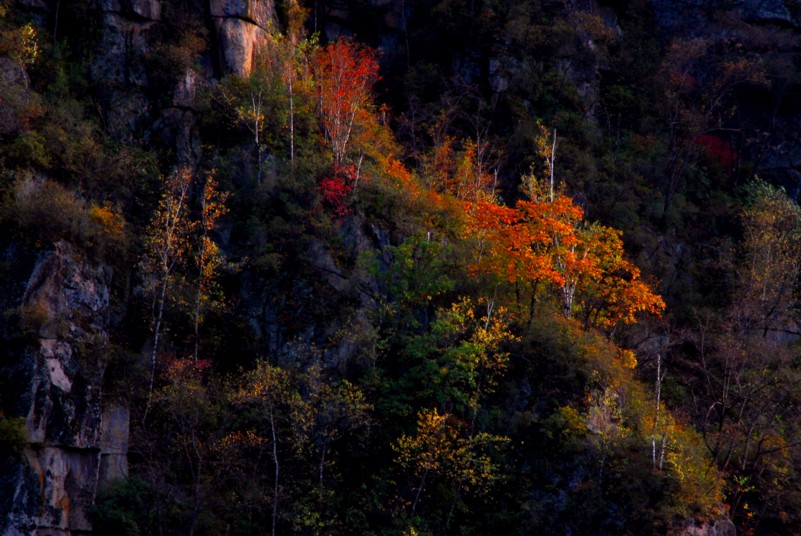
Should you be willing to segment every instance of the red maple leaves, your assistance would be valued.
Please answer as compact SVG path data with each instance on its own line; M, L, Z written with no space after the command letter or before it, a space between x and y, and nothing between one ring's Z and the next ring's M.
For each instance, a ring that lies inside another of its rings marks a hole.
M379 79L377 54L375 50L345 38L341 38L314 52L312 64L317 91L318 109L326 139L330 146L335 163L340 165L346 163L348 144L359 113L371 104L371 90L374 83Z

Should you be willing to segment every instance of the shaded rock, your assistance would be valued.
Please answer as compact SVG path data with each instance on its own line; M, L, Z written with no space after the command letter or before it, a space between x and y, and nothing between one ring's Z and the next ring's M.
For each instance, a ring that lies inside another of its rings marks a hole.
M494 93L502 93L508 90L512 73L519 71L520 67L513 58L505 56L505 57L494 58L490 59L488 64L489 86Z
M735 12L746 21L758 24L776 24L798 26L801 21L796 13L791 9L792 5L784 0L736 0L723 6L718 2L711 0L651 0L650 4L656 21L661 27L675 31L680 29L684 31L693 28L702 28L711 20L715 13L724 10Z
M6 135L20 131L28 119L28 112L36 109L38 98L30 88L26 71L20 64L4 57L0 57L0 108L0 135Z
M195 104L197 95L198 87L200 83L200 75L193 69L187 69L179 79L173 94L173 106L184 108L192 108Z
M152 132L155 137L160 137L165 144L174 146L178 162L182 165L190 165L200 157L201 147L200 138L195 119L195 113L191 110L180 108L168 108L163 110L160 117L152 127Z
M109 14L116 14L121 16L127 20L138 22L147 21L160 21L162 14L162 6L160 0L98 0L98 5L102 12Z
M94 484L97 472L97 454L95 450L77 449L68 449L61 447L46 447L39 449L30 449L25 452L30 471L37 476L41 487L40 492L41 501L35 526L38 533L42 534L49 530L55 533L69 533L73 531L91 531L91 523L89 519L89 511L95 495Z
M212 17L229 18L237 18L251 23L263 29L267 29L275 17L275 9L272 0L210 0L210 10Z
M111 12L103 14L103 32L97 55L93 59L90 70L92 78L102 86L121 87L133 86L142 88L148 86L148 79L144 59L149 49L150 33L155 29L155 23L151 21L133 21L117 13Z
M94 498L99 466L102 422L101 391L107 342L109 290L112 274L109 268L91 263L73 245L59 241L54 249L41 255L28 282L22 302L21 314L29 332L29 342L8 366L9 384L19 389L16 412L25 416L26 439L31 444L0 478L0 489L7 490L12 498L7 517L0 524L3 534L67 534L73 531L91 531L88 513ZM118 441L114 446L118 452L124 450Z
M129 432L130 414L129 409L120 405L113 405L103 410L100 441L100 462L98 482L98 486L102 487L115 479L128 477L128 463L127 456Z
M130 8L132 12L141 17L148 20L157 21L161 20L161 4L159 0L130 0Z

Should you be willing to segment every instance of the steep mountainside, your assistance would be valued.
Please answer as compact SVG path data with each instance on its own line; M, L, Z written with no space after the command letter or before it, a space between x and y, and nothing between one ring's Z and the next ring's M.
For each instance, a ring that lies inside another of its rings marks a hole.
M6 350L0 360L0 534L532 534L796 534L801 523L801 361L798 356L801 163L799 120L801 7L788 0L674 1L250 0L0 0L0 330Z

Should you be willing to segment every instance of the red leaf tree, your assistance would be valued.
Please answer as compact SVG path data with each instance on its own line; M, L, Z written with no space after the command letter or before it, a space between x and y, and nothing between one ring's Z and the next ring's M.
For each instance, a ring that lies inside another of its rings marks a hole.
M348 207L347 198L354 188L355 176L356 171L354 165L347 165L343 166L335 165L333 176L324 178L320 183L320 187L324 204L330 208L336 218L343 218L350 213L350 208Z
M348 143L360 111L369 106L371 102L371 88L378 79L377 51L346 38L341 38L317 50L312 59L312 66L317 87L318 101L318 109L326 139L331 148L335 164L340 166L346 164Z

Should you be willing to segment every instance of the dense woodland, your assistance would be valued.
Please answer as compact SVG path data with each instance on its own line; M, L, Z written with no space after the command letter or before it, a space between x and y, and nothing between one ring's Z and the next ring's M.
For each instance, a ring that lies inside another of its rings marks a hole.
M86 341L81 359L103 362L102 400L130 408L129 477L100 488L91 513L96 534L667 534L729 518L741 534L797 534L801 523L801 374L799 276L801 217L793 175L762 170L782 116L793 116L801 87L798 34L791 26L754 26L721 6L708 29L660 30L645 0L593 3L539 0L407 0L393 29L384 22L388 3L352 1L333 32L333 7L324 2L279 2L246 74L226 73L212 52L217 45L201 8L189 1L167 0L136 65L147 82L132 87L96 74L102 27L99 7L88 0L62 1L56 10L3 0L0 11L0 218L3 357L0 368L12 369L15 352L37 337L48 311L20 302L36 255L66 241L91 263L113 269L109 337ZM20 460L28 441L9 373L0 382L0 456ZM158 109L190 110L191 135L159 127ZM191 77L192 96L181 106L167 101Z

